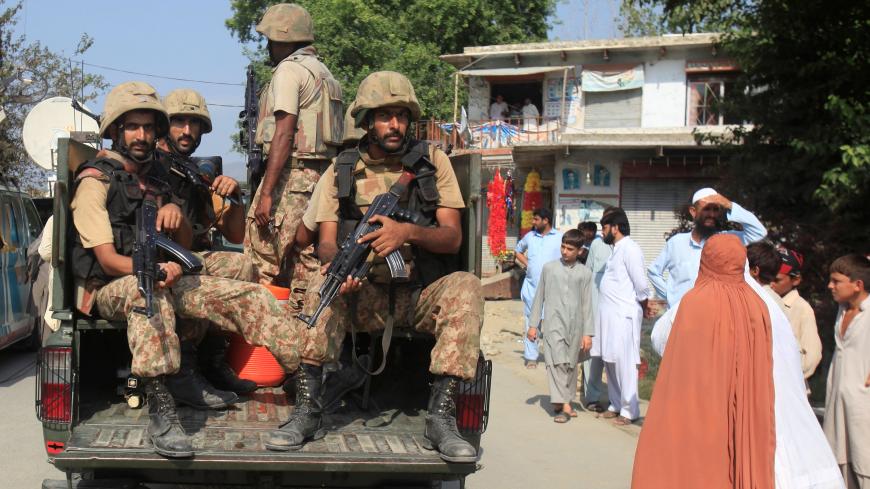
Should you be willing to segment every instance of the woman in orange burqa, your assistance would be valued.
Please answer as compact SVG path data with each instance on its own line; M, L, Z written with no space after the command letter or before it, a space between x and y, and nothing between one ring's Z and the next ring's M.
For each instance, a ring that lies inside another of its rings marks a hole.
M775 440L771 321L765 303L744 280L746 251L739 239L732 235L720 234L709 239L702 252L699 274L693 289L684 296L679 306L639 441L635 459L632 484L632 489L715 489L726 488L749 489L773 489Z

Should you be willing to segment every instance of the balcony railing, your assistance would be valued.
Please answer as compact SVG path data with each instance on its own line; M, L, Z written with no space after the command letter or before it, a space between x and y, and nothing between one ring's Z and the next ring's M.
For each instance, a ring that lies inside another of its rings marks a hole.
M534 142L556 142L560 139L561 129L560 121L556 118L536 117L538 118L512 118L500 120L469 121L465 127L451 122L429 119L419 121L416 125L416 138L439 142L445 148L450 145L455 149L488 149L509 148L518 144Z

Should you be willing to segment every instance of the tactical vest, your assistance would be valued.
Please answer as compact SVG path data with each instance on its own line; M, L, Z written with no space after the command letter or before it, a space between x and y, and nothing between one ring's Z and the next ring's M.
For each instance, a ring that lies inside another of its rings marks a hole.
M308 105L299 107L292 156L298 159L328 159L335 155L335 149L342 145L344 118L341 87L339 83L315 55L300 50L281 61L295 63L304 68L314 79L317 94ZM268 155L275 130L275 121L272 104L267 92L271 87L271 81L260 95L259 113L261 118L257 127L255 142L262 145Z
M426 227L437 227L436 214L439 194L436 184L436 169L429 157L429 145L424 141L410 140L408 152L400 159L404 169L413 173L415 177L408 187L408 199L401 206L422 218L416 224ZM335 163L337 196L339 204L338 243L342 242L356 227L364 216L356 201L356 181L359 176L364 177L366 172L355 172L359 156L359 148L352 148L339 154ZM459 256L433 253L416 246L412 246L415 280L417 285L424 288L438 279L459 269Z
M193 242L190 251L201 251L210 249L212 244L209 239L209 231L216 220L210 192L207 192L191 183L185 176L171 170L171 163L167 160L170 156L161 150L155 150L155 164L160 165L166 176L165 180L172 190L171 201L180 207L183 213L192 227L193 235ZM195 164L183 156L175 154L171 156L176 158L198 171Z
M121 162L111 159L99 159L82 165L77 170L73 190L73 196L78 187L81 173L88 168L96 169L109 178L109 186L106 201L106 208L109 216L115 249L118 254L132 257L136 233L136 215L146 194L139 186L137 177L125 170ZM84 248L79 233L74 226L69 226L73 245L71 255L73 274L77 278L102 284L108 283L116 277L106 274L99 263L92 249ZM169 194L169 187L165 180L166 175L161 165L153 164L146 176L148 190L156 196L165 196Z

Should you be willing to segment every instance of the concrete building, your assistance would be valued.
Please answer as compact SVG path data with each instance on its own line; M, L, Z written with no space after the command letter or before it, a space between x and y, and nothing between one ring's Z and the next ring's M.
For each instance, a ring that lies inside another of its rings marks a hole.
M522 204L522 187L526 175L534 169L541 174L544 205L554 209L556 227L564 231L588 220L597 222L606 206L619 205L625 208L632 226L632 235L642 246L647 264L656 258L670 232L678 225L677 211L686 207L694 189L716 182L720 158L715 147L697 142L704 134L722 134L737 120L717 110L716 101L727 96L737 68L717 47L715 34L694 34L620 39L467 47L462 54L442 55L442 59L458 68L457 87L466 83L469 95L466 121L471 134L458 151L482 152L484 165L481 181L488 184L495 171L511 172L516 182L518 210ZM499 94L509 106L507 116L491 118L491 105ZM508 227L508 247L512 250L519 233L519 215ZM489 255L484 238L484 274L496 273L496 262ZM529 98L540 116L523 115L522 105Z

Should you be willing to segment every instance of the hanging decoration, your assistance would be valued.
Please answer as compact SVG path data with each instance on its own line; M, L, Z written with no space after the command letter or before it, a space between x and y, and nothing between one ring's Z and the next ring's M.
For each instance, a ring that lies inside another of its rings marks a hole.
M487 206L489 210L488 227L488 244L491 255L497 257L506 251L506 217L505 194L505 181L502 179L500 170L497 170L492 180L487 187Z
M514 182L512 175L512 170L508 169L504 185L504 194L506 210L506 221L511 224L514 224L515 212L515 206L514 195L515 191Z
M524 186L523 203L522 207L520 231L520 236L523 236L532 229L533 210L542 207L541 180L541 176L537 170L532 170L527 176Z

